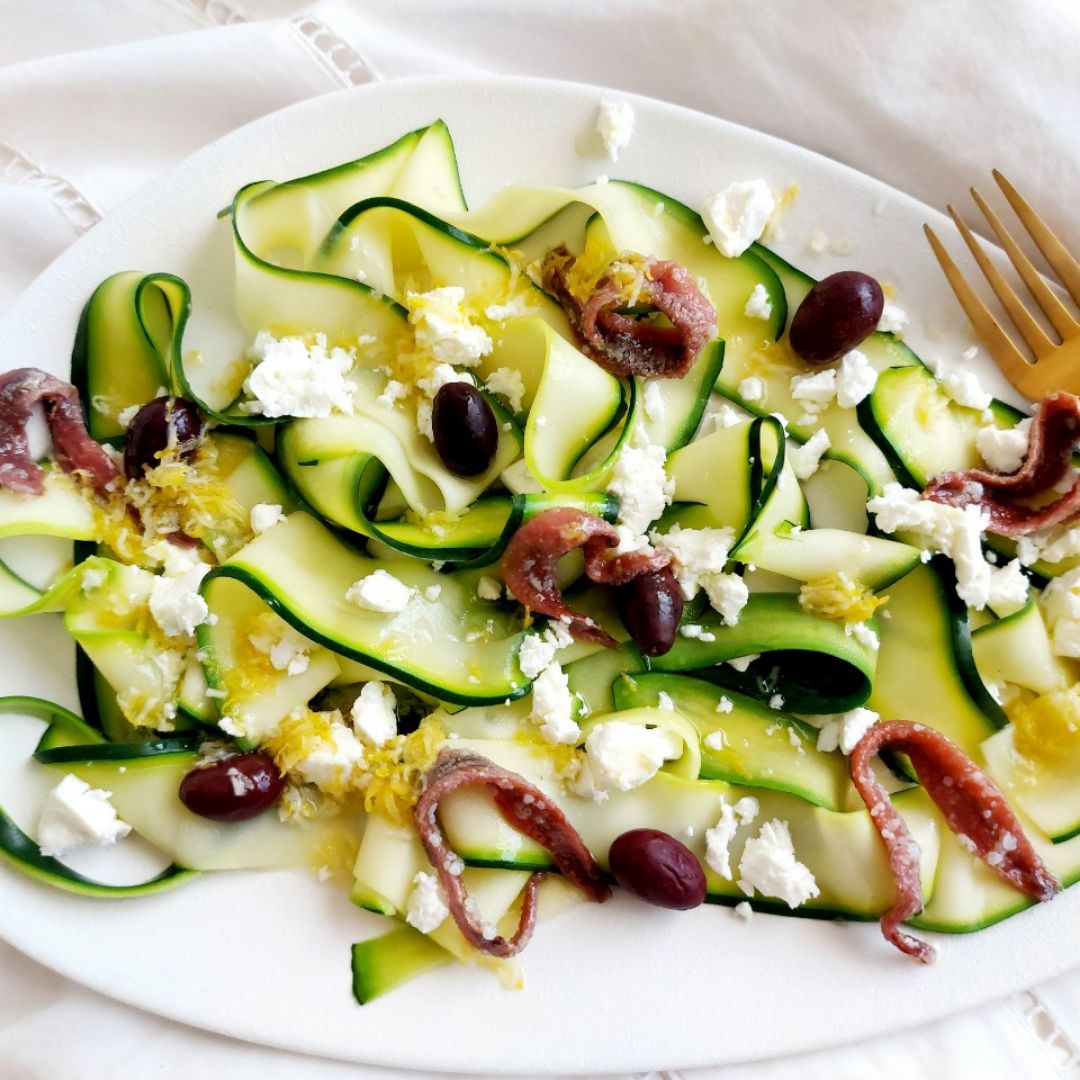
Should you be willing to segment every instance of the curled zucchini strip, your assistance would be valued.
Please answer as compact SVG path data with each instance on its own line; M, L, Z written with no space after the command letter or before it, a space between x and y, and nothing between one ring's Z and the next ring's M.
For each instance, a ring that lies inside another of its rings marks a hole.
M204 581L203 592L212 613L228 613L236 588L251 590L305 636L336 653L388 674L407 685L444 700L466 704L494 703L523 696L530 685L517 666L517 651L524 634L516 617L492 606L482 611L475 602L476 575L440 574L418 561L372 559L355 552L309 514L298 513L252 542L212 572ZM415 590L403 612L387 615L363 609L344 599L351 585L382 568ZM227 688L215 625L202 625L198 631L200 645L206 650L208 680L214 688Z
M0 808L0 854L13 866L28 876L52 887L79 894L101 898L119 899L144 895L176 887L198 876L196 872L174 864L147 881L129 885L111 885L96 881L67 867L57 859L42 854L39 845L24 832L4 810ZM32 715L48 721L49 725L39 742L34 756L40 761L67 761L65 754L77 756L90 747L102 745L102 737L70 711L44 699L21 696L0 697L0 714Z

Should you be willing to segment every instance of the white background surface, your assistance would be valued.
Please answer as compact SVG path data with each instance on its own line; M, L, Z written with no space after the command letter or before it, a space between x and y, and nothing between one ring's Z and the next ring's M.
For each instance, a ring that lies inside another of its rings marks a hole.
M256 116L311 95L381 77L472 70L551 75L620 86L702 108L832 155L935 204L957 199L994 164L1020 180L1050 220L1080 248L1080 228L1064 219L1077 173L1080 100L1073 64L1080 44L1080 17L1064 4L909 3L675 2L604 4L552 0L532 8L496 2L317 4L305 14L285 0L235 5L195 0L6 3L0 4L0 88L0 312L52 258L129 194L198 147ZM363 1076L366 1071L243 1046L136 1013L79 989L6 949L0 956L0 1077L8 1077ZM789 1062L710 1072L723 1077L914 1075L1048 1076L1079 1069L1074 1049L1080 1042L1080 977L1072 976L989 1008L898 1037ZM723 996L718 990L716 1024L723 1030Z

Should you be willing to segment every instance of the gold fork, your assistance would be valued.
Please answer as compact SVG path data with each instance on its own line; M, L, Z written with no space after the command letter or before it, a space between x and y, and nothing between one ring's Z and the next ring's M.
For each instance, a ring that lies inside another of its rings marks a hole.
M1013 386L1030 400L1039 400L1048 392L1061 389L1080 395L1080 324L1049 286L977 190L972 188L971 193L1026 287L1061 340L1056 342L1047 334L992 263L958 211L952 206L946 207L978 265L1035 360L1028 359L967 282L929 225L924 225L925 234L952 289L997 366ZM1011 183L995 168L992 175L1020 221L1073 300L1080 306L1080 265Z

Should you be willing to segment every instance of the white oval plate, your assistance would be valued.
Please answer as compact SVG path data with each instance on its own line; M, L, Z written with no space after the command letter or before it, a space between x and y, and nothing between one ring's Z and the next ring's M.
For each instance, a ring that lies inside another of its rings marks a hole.
M1080 889L975 936L938 939L939 963L921 968L887 946L876 927L757 915L746 925L720 906L673 914L620 898L603 907L584 905L540 929L525 955L527 989L513 994L478 971L446 967L361 1009L350 995L349 945L383 930L386 922L352 907L345 894L298 873L210 875L170 894L109 904L51 891L4 867L0 874L0 931L12 944L53 969L107 995L199 1027L266 1044L374 1064L483 1073L607 1072L710 1065L805 1051L930 1020L1022 988L1080 964ZM755 132L671 105L581 86L530 80L456 79L390 82L317 98L264 118L202 151L109 216L47 270L0 325L0 367L34 364L65 374L77 319L86 296L109 273L123 269L168 270L188 278L208 257L218 260L222 289L229 289L229 229L214 216L242 183L263 177L285 179L363 155L440 116L449 123L457 146L465 190L473 206L510 181L583 184L606 172L662 189L693 205L733 180L762 176L780 189L797 180L802 194L784 219L777 249L818 277L842 265L857 266L896 286L913 322L908 338L922 354L954 356L971 341L920 235L924 219L949 227L938 213L841 165ZM54 618L0 626L0 692L33 693L74 702L71 650ZM591 133L599 100L614 96L631 100L638 114L635 136L616 166L604 158ZM808 255L807 239L820 228L845 255ZM33 745L5 727L6 756ZM9 758L0 781L19 771ZM987 372L994 391L1007 390Z

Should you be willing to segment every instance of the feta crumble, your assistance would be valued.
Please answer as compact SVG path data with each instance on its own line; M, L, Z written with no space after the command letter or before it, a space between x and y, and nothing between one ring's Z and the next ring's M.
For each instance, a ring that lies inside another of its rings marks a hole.
M646 417L654 423L662 422L666 413L666 406L659 381L655 379L649 379L644 384L643 403Z
M355 774L361 771L366 765L363 747L353 730L339 720L333 720L328 735L317 738L315 748L296 764L294 771L298 773L304 781L314 784L321 789L332 792L339 792L350 784Z
M892 333L896 335L902 335L909 321L907 314L903 309L892 303L885 301L880 319L876 327L877 331Z
M573 697L569 689L567 676L559 664L552 660L533 681L530 720L539 725L542 737L550 744L576 745L581 731L573 718Z
M269 658L271 665L275 670L284 671L290 676L301 674L307 670L310 662L308 651L314 645L285 622L267 613L270 619L277 620L249 635L248 640L256 650Z
M503 594L502 584L499 580L489 576L483 576L478 580L476 592L479 599L487 601L496 601L501 599Z
M326 335L317 333L310 347L302 337L276 338L267 331L259 331L248 354L256 363L243 386L252 399L247 408L268 417L327 417L335 412L351 415L354 411L353 388L346 376L355 362L355 351L336 347L328 349Z
M726 401L714 404L711 400L702 419L700 430L700 436L704 436L713 432L737 425L747 418Z
M390 686L378 680L374 680L364 684L351 709L351 719L355 733L378 748L382 747L386 742L397 734L396 698Z
M845 755L849 755L863 736L880 718L878 713L863 707L859 707L844 713L811 715L800 718L818 729L816 749L822 752L832 752L838 749Z
M650 533L650 540L656 548L669 550L672 555L672 571L685 599L693 599L700 589L704 589L713 608L720 613L725 625L735 625L749 597L749 589L737 574L723 573L735 535L731 528L684 529L675 524L667 534Z
M707 865L725 880L732 880L730 860L730 846L739 828L751 824L760 812L759 802L754 797L742 797L733 806L721 798L720 807L720 817L716 824L705 832L706 848L705 857Z
M744 307L744 314L748 317L767 321L772 315L772 303L767 290L762 283L757 283L754 288Z
M616 790L625 792L637 788L655 776L665 761L677 759L683 752L683 740L677 733L664 728L651 728L621 720L611 720L594 726L585 740L586 757L578 776L572 784L576 793L595 799L597 794Z
M992 396L981 384L976 374L968 369L946 371L940 358L927 360L927 366L935 376L948 396L958 405L980 411L987 411L992 401ZM976 350L967 350L963 355L966 360L972 359Z
M472 323L464 308L465 290L459 286L445 286L422 293L408 292L405 299L418 346L429 351L438 362L461 367L474 367L493 350L492 339L481 326Z
M617 161L619 153L629 145L633 134L636 119L633 107L627 102L604 101L600 104L596 122L596 129L602 140L607 154L613 163Z
M757 376L750 376L741 380L738 385L737 390L739 395L744 401L751 402L755 402L763 400L765 395L765 385L763 380Z
M389 377L384 388L375 400L375 404L382 408L390 409L394 407L397 401L404 399L408 394L408 388L404 383Z
M1042 594L1041 605L1046 621L1055 655L1070 658L1080 658L1080 566L1051 580Z
M686 638L700 641L704 643L711 643L715 642L716 638L715 634L705 630L700 624L684 624L679 629L680 635Z
M1003 474L1015 473L1020 469L1027 455L1031 428L1033 422L1032 418L1027 418L1008 430L991 425L981 428L976 434L976 447L983 460L990 469Z
M484 381L488 390L506 399L511 412L516 415L522 411L525 392L525 386L520 372L506 367L500 367L489 373Z
M209 610L206 602L199 592L200 584L211 568L193 553L164 542L151 547L170 549L165 557L165 573L154 578L149 599L149 609L152 617L164 634L171 637L191 638L196 628L209 620Z
M804 445L792 447L789 451L789 459L793 470L798 480L807 480L818 471L822 457L831 447L831 441L828 434L823 428L814 433Z
M526 636L519 647L518 659L519 667L527 679L534 679L553 662L558 651L573 644L573 637L561 622L551 622L541 634L533 633Z
M378 569L352 584L345 593L345 600L359 607L370 611L387 614L395 614L403 611L416 591L384 569Z
M435 875L420 871L413 878L413 887L407 901L406 922L422 933L429 934L439 927L449 915L449 909L445 892Z
M722 695L715 708L715 712L722 714L727 714L732 712L734 707L733 701L725 695ZM709 740L707 736L706 742Z
M753 662L760 658L760 654L748 654L741 657L730 658L730 659L723 661L739 673L745 673Z
M286 520L282 506L278 504L258 503L251 508L250 515L250 528L257 535L264 533L274 526Z
M868 501L867 510L875 515L878 527L885 532L912 531L924 542L953 560L956 572L958 596L970 607L980 610L990 605L996 613L1005 614L1017 610L1026 602L1027 588L1017 559L1002 567L993 567L983 556L981 545L982 534L989 522L989 513L975 504L957 508L922 499L918 492L894 482L886 485L881 495Z
M878 374L864 353L856 349L844 355L840 362L836 380L836 399L839 406L845 409L854 408L872 392L876 384Z
M747 901L742 901L734 906L733 911L736 917L745 922L749 922L753 915L753 909Z
M766 896L780 899L793 909L820 893L810 869L796 859L788 822L774 819L762 825L760 833L746 842L739 864L739 887L748 895L753 896L755 889Z
M624 448L613 470L607 491L619 499L618 522L637 534L643 534L650 523L658 518L672 501L675 485L665 472L666 452L663 447L654 443L639 447L629 446Z
M37 836L42 856L61 858L72 850L84 845L107 846L131 833L131 826L120 820L110 800L112 792L94 788L70 772L50 791L43 801L39 817Z
M721 192L711 196L705 200L702 216L710 237L720 252L730 258L736 258L745 252L763 233L776 208L774 195L764 180L734 182Z

